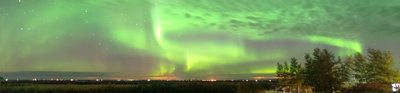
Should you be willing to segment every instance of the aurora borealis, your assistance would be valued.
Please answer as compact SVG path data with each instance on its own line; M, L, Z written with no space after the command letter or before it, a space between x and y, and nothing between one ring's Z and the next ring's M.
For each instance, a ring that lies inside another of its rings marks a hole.
M190 78L194 76L200 76L230 74L269 74L274 73L276 63L287 60L291 57L296 57L303 61L302 56L316 47L321 48L327 48L339 56L344 56L364 51L368 48L374 48L391 51L395 59L400 59L400 32L400 0L394 0L259 0L117 0L0 0L0 72L33 71L89 72L102 72L125 73L139 75L162 76L178 76L184 78ZM396 62L395 67L400 70L400 64Z

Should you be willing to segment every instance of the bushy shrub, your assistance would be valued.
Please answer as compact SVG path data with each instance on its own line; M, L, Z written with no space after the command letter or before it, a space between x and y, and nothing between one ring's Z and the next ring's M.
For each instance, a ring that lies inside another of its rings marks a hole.
M382 83L376 82L370 82L372 83L360 84L344 91L344 93L392 93L392 88L391 90L392 86L389 84Z

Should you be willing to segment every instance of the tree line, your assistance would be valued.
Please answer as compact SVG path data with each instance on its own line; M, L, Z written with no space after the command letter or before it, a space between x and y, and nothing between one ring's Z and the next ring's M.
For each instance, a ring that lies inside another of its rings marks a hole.
M312 54L306 53L304 57L305 60L304 65L300 64L296 58L291 58L289 65L286 61L282 63L277 63L277 72L276 70L277 77L281 77L278 80L279 87L290 92L295 91L299 92L301 91L308 92L312 91L317 92L322 92L326 93L333 92L340 92L347 88L350 88L361 84L376 83L389 84L399 80L398 71L391 68L394 64L394 60L390 51L382 51L375 49L367 49L367 56L360 53L345 57L342 61L341 57L337 57L326 49L315 48Z

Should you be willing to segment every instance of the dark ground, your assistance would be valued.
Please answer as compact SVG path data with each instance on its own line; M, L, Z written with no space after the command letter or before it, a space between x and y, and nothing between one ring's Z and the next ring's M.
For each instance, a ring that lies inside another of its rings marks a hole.
M0 87L0 93L255 93L262 92L269 89L272 89L274 82L262 81L255 82L255 81L219 81L212 82L192 81L138 81L103 81L99 82L95 81L42 81L10 81L6 82L1 82Z

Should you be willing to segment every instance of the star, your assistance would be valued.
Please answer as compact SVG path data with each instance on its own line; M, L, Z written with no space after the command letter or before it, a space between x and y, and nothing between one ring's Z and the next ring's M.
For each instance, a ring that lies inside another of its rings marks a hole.
M19 4L21 1L22 0L19 0Z

